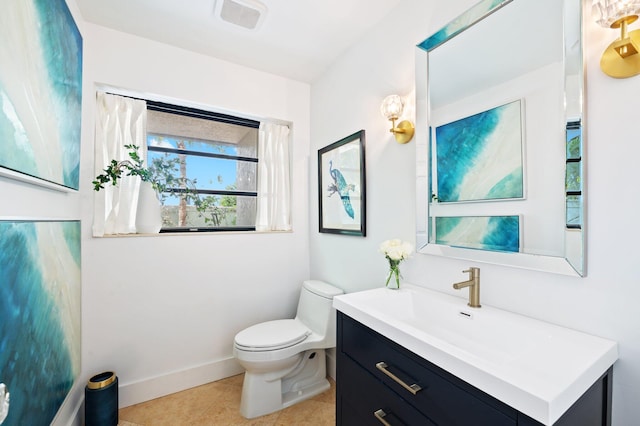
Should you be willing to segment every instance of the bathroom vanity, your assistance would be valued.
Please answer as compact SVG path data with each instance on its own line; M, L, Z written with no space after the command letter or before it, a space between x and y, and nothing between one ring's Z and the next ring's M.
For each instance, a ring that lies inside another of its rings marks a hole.
M617 346L615 342L486 306L476 310L467 307L464 299L406 284L402 290L376 289L337 297L333 302L337 310L337 425L485 425L489 426L512 425L609 425L611 416L612 365L617 358Z

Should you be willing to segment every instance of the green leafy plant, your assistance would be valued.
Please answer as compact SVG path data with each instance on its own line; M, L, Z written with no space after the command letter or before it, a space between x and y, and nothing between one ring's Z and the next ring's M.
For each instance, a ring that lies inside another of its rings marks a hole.
M120 180L126 171L126 176L139 176L142 181L150 181L156 190L158 190L151 179L151 175L149 169L143 167L143 161L138 152L138 146L130 144L124 146L131 151L129 151L129 155L130 159L121 161L111 160L108 166L104 169L104 173L98 175L92 183L95 191L99 191L104 188L105 184L110 183L115 186L117 185L119 178Z
M225 221L230 210L235 210L237 202L236 201L236 197L226 195L221 197L209 195L200 199L194 203L199 214L204 218L205 224L212 224L215 226L221 226ZM236 189L235 185L230 185L225 188L228 190L234 190ZM235 220L230 224L235 226Z
M162 202L166 198L166 194L176 193L181 194L189 201L193 201L198 198L196 187L196 180L180 177L176 177L176 169L179 164L179 158L170 158L167 154L163 157L154 158L148 168L144 167L144 162L138 151L139 146L131 144L125 146L129 151L129 159L120 161L112 160L102 174L98 175L93 182L94 190L97 191L104 189L104 185L110 183L116 187L122 176L139 176L142 181L150 182Z
M196 203L199 198L196 188L197 180L179 176L179 171L180 159L176 157L171 157L166 152L164 156L153 158L149 167L149 177L158 193L160 200L163 204L168 195L173 194L177 194L187 202L192 202Z

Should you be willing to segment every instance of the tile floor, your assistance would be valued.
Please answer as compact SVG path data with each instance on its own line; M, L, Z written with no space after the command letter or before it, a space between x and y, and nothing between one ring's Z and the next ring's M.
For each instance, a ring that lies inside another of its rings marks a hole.
M239 411L243 374L225 379L128 407L119 410L119 426L135 426L192 425L213 426L222 425L226 426L247 425L272 426L312 426L335 425L335 382L329 378L332 387L324 393L275 413L249 420L242 417Z

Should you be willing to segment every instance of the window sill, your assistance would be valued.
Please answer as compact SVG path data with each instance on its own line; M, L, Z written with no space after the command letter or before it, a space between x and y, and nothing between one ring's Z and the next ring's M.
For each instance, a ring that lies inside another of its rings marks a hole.
M289 230L285 231L213 231L205 232L207 231L197 232L173 232L153 233L149 234L145 233L133 234L108 234L101 236L92 235L92 237L97 239L108 238L122 238L153 237L176 236L193 236L197 235L200 236L223 235L244 235L267 234L288 234L293 233L293 230Z

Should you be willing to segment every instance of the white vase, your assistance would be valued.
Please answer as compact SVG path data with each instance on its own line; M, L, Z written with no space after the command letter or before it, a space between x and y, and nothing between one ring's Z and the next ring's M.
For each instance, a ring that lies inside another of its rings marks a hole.
M155 190L150 182L146 182L142 181L140 187L136 217L136 232L150 234L159 232L162 226L161 207L162 207Z

